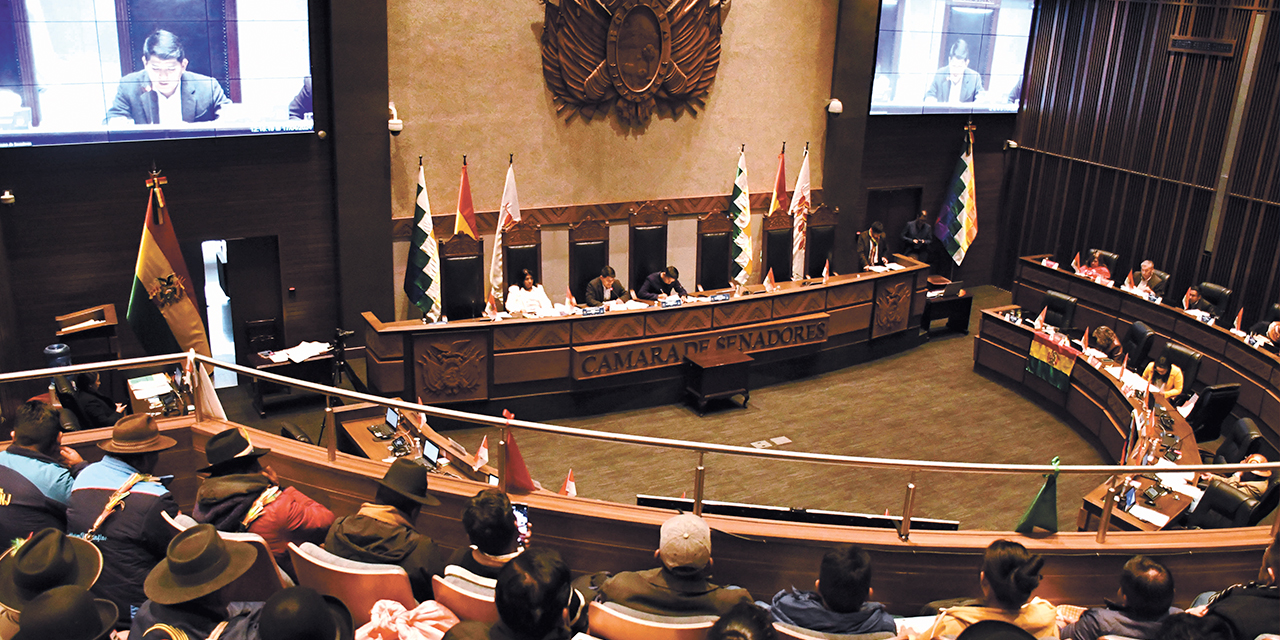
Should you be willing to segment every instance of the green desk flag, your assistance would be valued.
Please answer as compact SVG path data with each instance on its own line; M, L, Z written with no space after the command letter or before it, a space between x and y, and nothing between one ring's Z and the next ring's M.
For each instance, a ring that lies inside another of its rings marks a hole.
M1055 457L1050 461L1054 468L1053 472L1045 476L1046 480L1040 491L1022 518L1015 531L1022 534L1031 534L1036 527L1055 534L1058 530L1056 499L1056 483L1058 475L1059 458Z

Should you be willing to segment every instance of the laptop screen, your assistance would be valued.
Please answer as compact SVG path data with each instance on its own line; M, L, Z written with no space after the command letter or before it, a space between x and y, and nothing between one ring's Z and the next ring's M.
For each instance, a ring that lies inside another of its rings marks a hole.
M393 429L397 429L400 416L394 408L388 408L386 415L386 422Z

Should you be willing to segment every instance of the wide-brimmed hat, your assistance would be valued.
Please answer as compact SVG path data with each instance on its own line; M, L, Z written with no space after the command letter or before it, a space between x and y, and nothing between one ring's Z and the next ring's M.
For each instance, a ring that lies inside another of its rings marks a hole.
M182 603L210 594L226 586L245 573L253 564L258 553L249 543L223 540L211 524L200 524L183 531L173 538L167 549L165 558L148 575L144 583L144 593L152 601L166 605Z
M426 467L422 466L404 458L398 458L391 465L379 484L411 500L423 505L434 506L440 505L440 501L427 492L428 484Z
M701 517L691 514L681 514L669 519L661 526L660 535L659 558L668 569L687 569L700 570L707 565L711 557L710 528Z
M111 441L98 443L99 448L109 453L122 454L136 454L162 451L175 446L176 441L169 437L160 435L154 418L148 414L133 414L120 419L113 428Z
M19 631L11 640L99 640L107 637L118 619L118 607L108 600L94 598L86 588L76 585L66 585L54 588L36 597L22 613Z
M243 427L225 430L211 437L206 444L205 454L209 465L197 471L203 473L216 473L227 467L246 460L256 459L271 452L270 448L258 448L253 445Z
M354 637L353 620L348 608L338 599L330 596L322 596L317 592L307 587L289 587L274 594L265 602L259 617L259 637L277 640L350 640Z
M75 585L88 589L96 580L102 567L102 555L96 546L85 540L69 537L54 528L46 528L34 533L22 546L0 559L0 604L15 611L21 611L34 599L42 593L59 586Z
M1258 453L1254 453L1245 457L1241 462L1245 464L1264 464L1269 462L1265 455ZM1247 472L1260 477L1269 478L1272 474L1271 470L1267 469L1261 469L1257 470L1248 470Z

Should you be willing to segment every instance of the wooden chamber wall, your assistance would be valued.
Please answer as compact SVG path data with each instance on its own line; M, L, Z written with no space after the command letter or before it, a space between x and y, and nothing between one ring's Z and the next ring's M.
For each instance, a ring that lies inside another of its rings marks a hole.
M1006 181L1007 220L996 274L1010 279L1016 256L1053 252L1061 261L1092 246L1120 253L1120 268L1132 268L1146 258L1173 276L1169 294L1180 296L1187 286L1207 280L1233 289L1232 314L1243 304L1246 325L1256 320L1280 295L1280 80L1280 4L1270 0L1232 3L1048 0L1040 5L1022 112ZM1252 22L1265 19L1248 99L1240 116L1239 142L1227 181L1216 247L1206 252L1220 167L1230 140L1230 122L1246 62ZM1235 55L1228 57L1168 51L1171 35L1235 41Z

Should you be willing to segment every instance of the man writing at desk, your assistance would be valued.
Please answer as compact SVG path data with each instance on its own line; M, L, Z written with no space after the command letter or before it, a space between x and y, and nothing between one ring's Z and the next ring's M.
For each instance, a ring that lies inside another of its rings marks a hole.
M220 107L231 103L216 80L207 76L186 71L188 63L181 40L174 34L165 30L156 30L144 42L142 57L144 69L122 77L113 103L106 113L106 124L157 124L172 125L184 122L205 122L217 119Z
M1167 281L1166 278L1156 273L1152 260L1145 260L1140 264L1140 269L1132 274L1132 279L1134 283L1134 289L1142 293L1148 293L1163 298L1165 294Z
M607 265L601 269L601 275L588 283L585 289L584 296L588 307L599 307L610 301L616 300L629 301L629 295L624 287L616 281L616 272L612 267Z
M883 242L885 234L883 223L876 221L871 224L869 229L859 234L856 247L860 271L867 271L869 267L887 264L887 260L883 254Z
M683 298L688 296L687 292L678 280L679 273L676 267L667 265L666 270L650 274L646 279L637 293L638 298L646 300L664 300L675 291Z

